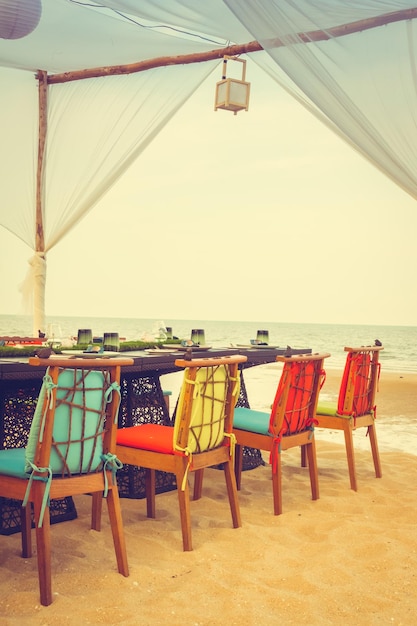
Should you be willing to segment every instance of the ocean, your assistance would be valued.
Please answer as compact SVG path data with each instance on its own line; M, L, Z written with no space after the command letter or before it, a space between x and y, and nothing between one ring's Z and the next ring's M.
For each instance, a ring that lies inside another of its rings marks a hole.
M225 347L238 344L249 344L250 340L256 338L257 330L269 330L269 345L284 347L288 345L295 348L311 348L315 352L328 352L332 355L326 362L326 368L341 369L345 361L344 346L373 345L376 338L382 342L384 349L380 354L381 367L385 370L400 372L417 372L417 326L344 325L334 324L298 324L262 321L256 322L234 321L192 320L124 318L47 316L47 330L57 339L65 340L76 337L79 329L91 329L94 336L102 336L105 332L118 333L120 337L129 340L137 340L156 335L161 326L171 326L174 335L182 339L189 339L193 328L205 329L205 344L215 347ZM0 336L9 335L32 336L32 322L30 316L12 315L0 315Z
M407 374L417 373L417 327L321 324L296 324L259 321L260 322L195 320L87 317L68 317L48 316L46 329L49 334L53 333L56 339L66 341L77 336L79 329L91 329L94 336L101 336L105 333L117 333L128 340L137 340L157 334L161 326L172 326L173 334L182 339L189 339L193 328L205 330L205 343L214 347L225 347L238 344L249 344L250 339L256 338L257 330L269 330L269 344L282 347L289 345L295 348L311 348L315 352L329 352L332 356L326 359L325 370L342 370L345 362L344 346L373 345L376 338L382 342L384 349L380 354L381 370ZM380 451L399 451L416 455L417 445L416 417L407 418L396 413L378 418L378 438ZM245 373L245 382L252 408L269 411L270 400L275 392L277 376L276 370L271 364L248 369ZM22 316L0 315L0 335L33 336L31 317ZM173 407L183 378L181 372L162 376L161 381L164 388L172 391ZM343 443L342 432L319 428L317 436L321 439ZM355 447L369 450L369 439L363 434L364 428L355 432ZM324 387L322 393L327 394Z

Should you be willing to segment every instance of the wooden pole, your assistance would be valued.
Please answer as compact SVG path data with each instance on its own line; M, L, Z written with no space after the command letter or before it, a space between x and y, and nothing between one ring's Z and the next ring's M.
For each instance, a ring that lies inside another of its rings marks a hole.
M47 125L47 115L48 77L46 71L38 71L36 77L38 81L38 95L39 111L38 134L38 153L36 177L36 197L35 220L35 256L33 260L33 328L34 336L36 336L39 329L45 332L45 294L46 272L45 243L43 218L44 190L44 165Z
M275 38L265 42L263 46L258 41L253 41L243 44L239 44L200 53L167 57L159 57L130 64L93 68L56 74L48 76L48 85L98 77L136 73L159 67L171 65L180 65L197 63L220 59L224 56L235 56L258 51L268 48L275 48L296 43L300 40L305 43L323 41L386 25L391 23L413 19L417 17L417 7L413 8L397 11L325 29L294 34L284 39Z

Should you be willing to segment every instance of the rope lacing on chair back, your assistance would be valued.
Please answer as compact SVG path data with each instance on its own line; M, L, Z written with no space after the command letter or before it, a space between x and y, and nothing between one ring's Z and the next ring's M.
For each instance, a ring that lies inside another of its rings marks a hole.
M116 472L122 465L115 455L110 453L103 453L103 437L105 428L106 410L107 404L113 401L113 393L118 392L118 403L120 403L120 385L116 382L110 383L110 372L76 369L64 369L59 372L58 383L54 383L48 371L44 376L43 387L38 402L43 398L43 393L46 393L46 400L40 423L38 436L39 442L43 443L47 414L53 407L53 390L56 389L56 394L52 440L48 467L39 467L26 455L26 461L32 470L29 478L23 506L26 506L34 479L46 482L39 525L42 525L45 508L49 501L50 486L53 475L68 476L92 472L103 471L105 484L104 495L107 496L108 486L106 470L111 470L113 483ZM114 418L117 423L117 409Z
M280 454L282 437L310 430L312 435L317 421L314 414L314 407L318 391L323 386L325 379L325 372L320 366L320 361L288 362L284 363L283 371L274 401L271 413L269 431L274 438L270 456L273 471L276 472L277 466L277 454ZM285 400L285 406L284 418L281 423L279 409ZM285 399L284 394L289 378L288 394Z
M184 380L184 385L189 384L194 385L192 406L187 445L184 447L180 447L178 427L174 433L174 450L188 457L188 468L192 464L192 454L204 452L222 445L226 445L225 440L230 447L230 454L233 454L236 440L232 432L228 433L224 429L228 396L227 392L230 384L234 383L232 393L232 402L236 403L239 394L240 384L239 375L235 378L230 375L229 367L223 365L202 367L197 370L195 381L188 378L186 369ZM180 424L179 415L182 407L180 398L177 414L176 425ZM182 488L184 487L187 476L185 475Z
M373 376L372 357L369 351L361 352L349 352L347 358L338 400L338 407L337 411L341 415L351 416L355 418L368 413L376 413L376 408L373 404ZM380 365L378 362L376 374L378 382L380 373ZM353 400L351 403L347 395L349 392L353 394ZM349 389L349 384L353 385L353 389ZM350 403L352 408L349 408Z
M105 424L107 403L111 397L112 389L109 388L109 376L107 372L88 370L63 370L60 374L58 381L51 456L51 464L53 468L53 473L59 473L63 476L98 471L101 467L101 459L104 428Z

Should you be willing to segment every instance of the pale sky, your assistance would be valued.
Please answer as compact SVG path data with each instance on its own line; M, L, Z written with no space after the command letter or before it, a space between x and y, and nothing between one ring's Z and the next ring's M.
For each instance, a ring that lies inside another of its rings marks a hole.
M417 325L417 294L415 273L417 265L417 206L415 201L322 125L249 61L246 78L252 83L250 111L237 114L213 110L215 81L220 79L220 71L210 77L99 204L48 255L46 315L99 316L168 319L189 319L411 325ZM31 249L0 226L0 264L2 280L1 313L16 314L23 313L19 285L25 277Z

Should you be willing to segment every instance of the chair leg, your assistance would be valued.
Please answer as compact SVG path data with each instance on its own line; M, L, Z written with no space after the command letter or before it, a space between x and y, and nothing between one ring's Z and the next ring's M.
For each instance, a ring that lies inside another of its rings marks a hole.
M199 469L201 470L196 470L194 473L194 483L193 500L195 501L200 499L202 494L202 489L204 473L204 469Z
M243 462L243 446L239 445L235 445L235 473L237 490L241 490L241 478Z
M147 506L147 518L156 518L156 505L155 501L156 481L156 477L155 470L147 468L146 470L145 481L145 486Z
M181 526L182 530L183 546L183 551L192 551L191 524L190 501L190 493L188 480L185 481L184 490L183 487L183 480L186 469L186 465L184 465L183 469L176 472L177 489L179 504Z
M36 530L37 561L38 565L38 571L40 595L40 601L43 606L49 606L52 602L52 588L51 565L51 547L50 524L50 515L48 505L45 509L42 526L38 527L42 503L42 497L45 489L36 489L37 493L34 496L34 514ZM35 492L35 485L31 489Z
M312 500L317 500L319 497L319 490L318 473L316 451L315 441L313 437L313 439L310 443L303 446L305 449L308 461L311 489L312 496Z
M272 462L272 484L273 494L274 514L278 515L282 514L282 476L281 457L281 453L277 451L276 458Z
M224 471L226 482L227 490L229 501L233 524L233 527L236 528L241 527L242 523L241 521L240 508L238 498L236 482L233 465L233 459L230 459L230 461L224 463Z
M30 502L28 502L26 507L21 507L20 511L21 527L22 554L22 558L30 558L32 555L32 540L31 536L32 514L32 507Z
M91 524L91 528L96 531L101 531L101 518L102 512L103 492L99 491L101 492L96 492L92 493L92 511Z
M381 479L382 475L382 472L379 453L377 438L375 424L368 426L368 433L370 440L373 459L376 477Z
M347 459L350 481L351 489L357 491L357 483L355 466L355 462L353 442L353 432L350 420L345 420L344 429L345 445L346 449Z
M301 445L303 446L300 446L301 452L301 467L303 468L307 467L306 447L305 445Z
M127 557L126 547L121 510L119 496L117 486L113 486L108 492L106 500L107 500L107 504L115 551L118 569L119 573L126 577L129 576L129 571Z

